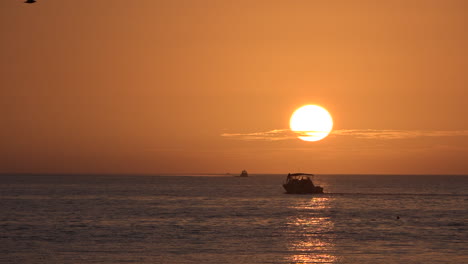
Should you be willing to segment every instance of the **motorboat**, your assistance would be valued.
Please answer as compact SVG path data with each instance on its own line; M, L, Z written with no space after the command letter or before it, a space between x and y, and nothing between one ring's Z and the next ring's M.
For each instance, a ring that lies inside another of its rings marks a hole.
M236 177L248 177L248 174L246 170L242 170L241 174L238 176Z
M323 192L323 188L319 186L315 186L309 176L313 176L313 174L301 173L289 173L287 176L286 180L283 185L284 188L288 194L304 194L308 193L317 194L322 194Z

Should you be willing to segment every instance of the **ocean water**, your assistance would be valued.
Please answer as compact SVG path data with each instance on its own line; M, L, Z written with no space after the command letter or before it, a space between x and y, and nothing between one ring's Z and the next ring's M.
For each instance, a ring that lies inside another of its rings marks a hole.
M324 187L325 195L286 195L281 185L286 175L253 175L247 178L223 176L176 176L22 175L2 175L0 179L0 263L222 263L468 263L468 176L380 175L316 175L313 182Z

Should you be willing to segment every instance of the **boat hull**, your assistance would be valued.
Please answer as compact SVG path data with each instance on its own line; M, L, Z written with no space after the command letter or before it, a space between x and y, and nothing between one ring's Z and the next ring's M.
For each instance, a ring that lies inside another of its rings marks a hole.
M283 184L283 186L286 191L286 193L291 194L323 194L323 188L319 186L315 186L311 184L291 183L286 183L288 184Z

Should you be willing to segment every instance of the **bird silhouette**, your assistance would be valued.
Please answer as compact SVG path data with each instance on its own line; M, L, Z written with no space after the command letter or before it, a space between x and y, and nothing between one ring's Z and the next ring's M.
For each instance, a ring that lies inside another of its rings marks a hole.
M33 4L31 3L36 3L36 0L27 0L23 3Z

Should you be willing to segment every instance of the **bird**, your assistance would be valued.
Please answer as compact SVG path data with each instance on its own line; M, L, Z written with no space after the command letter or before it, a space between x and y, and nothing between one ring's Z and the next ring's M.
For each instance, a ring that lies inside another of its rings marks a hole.
M36 3L36 0L27 0L23 3L33 4L31 3Z

